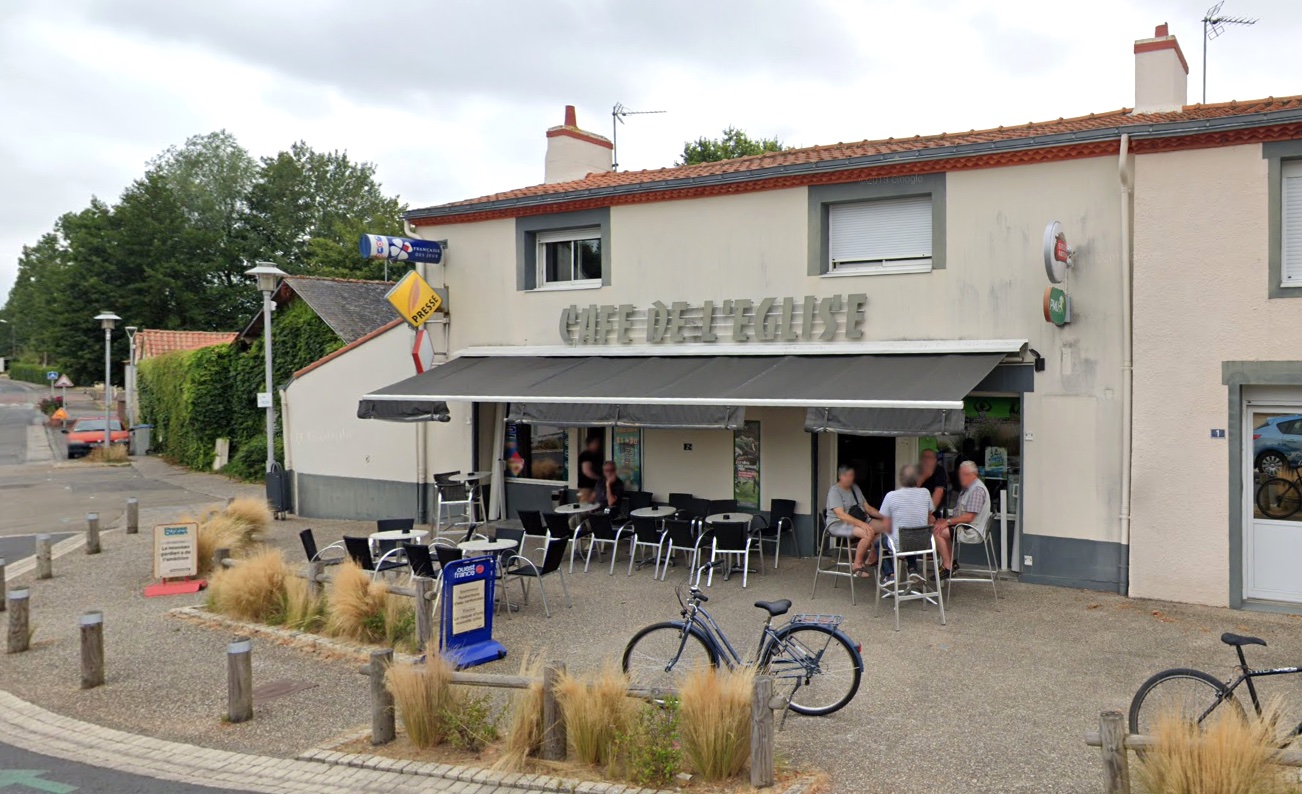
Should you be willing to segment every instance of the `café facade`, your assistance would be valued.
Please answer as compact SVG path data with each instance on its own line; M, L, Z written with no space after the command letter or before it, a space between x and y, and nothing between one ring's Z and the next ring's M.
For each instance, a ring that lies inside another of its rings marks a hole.
M975 460L993 491L1004 530L999 555L1023 580L1127 593L1132 589L1133 388L1135 241L1152 239L1134 225L1155 211L1135 174L1160 158L1180 156L1189 169L1231 140L1243 145L1285 134L1275 122L1302 107L1297 100L1185 106L1179 45L1161 29L1136 44L1136 108L1015 127L797 149L729 161L646 171L613 171L610 141L580 128L571 107L562 125L550 129L543 184L406 213L409 236L446 242L444 261L424 268L424 277L448 295L441 364L418 376L374 385L358 395L358 422L406 421L424 453L422 489L433 471L492 470L494 510L546 509L558 488L575 486L583 442L597 436L630 487L666 499L671 492L731 500L764 512L773 498L795 500L799 549L813 552L825 495L840 463L849 463L871 502L895 486L895 471L928 447L940 449L947 470L961 457ZM338 492L410 489L414 482L380 484L337 474L327 485ZM1164 596L1160 573L1145 559L1146 576L1145 595Z

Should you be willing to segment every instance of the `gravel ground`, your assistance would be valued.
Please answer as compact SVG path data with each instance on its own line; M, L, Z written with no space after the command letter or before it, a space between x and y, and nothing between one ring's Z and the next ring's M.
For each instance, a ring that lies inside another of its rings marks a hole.
M790 717L777 740L781 758L830 771L835 791L888 792L906 788L976 792L1097 792L1101 773L1097 753L1081 740L1105 708L1125 708L1136 688L1149 674L1165 667L1187 665L1227 674L1233 655L1217 639L1222 631L1258 634L1271 644L1248 657L1261 665L1296 664L1302 656L1302 619L1289 616L1124 599L1112 595L1015 583L1002 584L997 604L983 584L956 584L947 626L940 626L936 610L913 602L902 607L901 632L894 632L886 605L877 617L866 586L852 607L844 584L835 591L824 578L816 601L808 598L814 561L783 557L781 571L751 577L749 588L716 579L708 607L735 643L750 649L764 614L750 606L755 599L792 598L795 612L842 612L846 633L862 644L867 669L858 697L844 710L827 718ZM202 595L144 600L140 591L149 581L149 538L110 532L99 558L76 552L55 560L56 579L32 584L37 647L0 665L0 686L50 709L115 728L226 749L289 756L367 723L366 680L355 673L356 662L329 660L255 640L255 683L281 679L319 682L318 687L261 704L253 722L233 727L220 723L225 697L224 635L163 616L171 607L201 603ZM545 619L538 597L510 619L497 618L496 635L513 657L480 669L513 673L523 650L542 649L579 671L616 657L637 627L678 615L672 585L652 580L649 568L627 578L621 565L612 577L595 567L567 578L575 607L566 610L556 577L546 580L554 617ZM90 607L105 610L109 684L91 692L78 691L76 617ZM361 522L277 521L271 540L299 560L297 529L313 526L322 545L342 535L369 531ZM1277 689L1302 708L1302 681L1281 680ZM203 475L185 474L178 479L204 482L215 495L234 485ZM142 527L165 517L143 513Z

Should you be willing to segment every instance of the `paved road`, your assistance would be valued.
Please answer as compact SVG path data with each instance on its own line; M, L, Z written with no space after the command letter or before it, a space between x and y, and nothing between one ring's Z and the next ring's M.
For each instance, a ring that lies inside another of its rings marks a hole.
M35 535L18 535L6 536L0 535L0 559L15 562L35 554ZM65 538L70 537L72 533L50 533L52 543L57 543Z
M236 789L217 789L129 774L34 753L0 742L0 792L18 794L33 792L44 792L48 794L72 794L79 791L88 794L212 794Z
M39 416L34 406L39 397L38 392L21 383L0 379L0 466L22 464L25 459L26 450L27 428Z

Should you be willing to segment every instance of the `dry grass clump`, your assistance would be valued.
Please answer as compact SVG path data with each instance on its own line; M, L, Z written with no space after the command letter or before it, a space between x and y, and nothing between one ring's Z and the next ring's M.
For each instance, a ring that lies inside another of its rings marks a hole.
M565 720L570 760L594 766L607 766L612 760L615 735L628 734L636 713L635 705L628 696L629 678L615 663L607 662L597 674L585 678L565 674L558 683L556 693Z
M390 594L384 583L372 581L370 574L349 560L337 567L327 590L325 613L325 629L328 634L367 643L383 645L404 651L416 651L416 621L414 604L410 598Z
M285 581L284 604L281 622L287 627L301 631L318 631L324 622L326 604L324 598L313 598L307 580L294 576Z
M749 761L751 701L755 668L717 669L711 666L704 666L689 673L683 681L680 693L680 718L679 733L683 754L693 768L707 780L721 780L739 775Z
M91 450L87 456L88 461L94 463L110 463L117 464L129 462L128 448L122 444L112 444L107 447L100 446Z
M222 511L225 515L247 524L256 535L260 536L270 528L273 520L273 516L265 499L253 497L240 497L232 500Z
M279 550L266 550L241 562L238 566L217 572L210 584L208 599L210 609L238 619L262 621L270 623L283 621L286 609L287 583L295 578Z
M213 555L218 549L229 548L233 557L241 557L248 554L260 545L266 524L249 521L247 512L239 510L232 514L229 507L220 511L208 511L197 518L188 518L183 520L197 522L199 526L197 542L199 574L205 574L211 570Z
M1263 718L1246 718L1236 709L1221 708L1200 726L1175 712L1159 718L1154 733L1158 745L1142 754L1137 772L1137 779L1147 794L1281 794L1292 790L1287 782L1284 769L1271 763L1277 744L1278 704L1267 707Z
M415 665L393 665L386 674L386 686L393 696L397 712L412 743L421 748L428 748L444 743L455 729L448 717L455 712L458 704L451 683L454 666L431 646L427 651L425 663Z
M539 679L533 684L512 695L507 712L507 733L501 755L493 769L518 772L525 768L527 759L540 751L544 729L542 716L543 694L541 679L544 664L542 653L525 652L521 660L519 675Z

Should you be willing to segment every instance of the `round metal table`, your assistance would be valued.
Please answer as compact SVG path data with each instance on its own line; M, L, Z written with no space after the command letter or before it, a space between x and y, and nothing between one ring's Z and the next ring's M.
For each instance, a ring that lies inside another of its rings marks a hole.
M570 504L559 505L555 510L556 513L567 515L580 514L596 510L600 507L595 503L574 503Z
M460 543L456 546L464 552L475 552L485 554L491 554L514 550L518 545L515 540L469 540Z
M378 556L397 547L399 543L405 542L416 543L424 543L428 534L427 530L417 529L410 530L393 530L374 532L368 536L369 544L373 554Z
M740 523L745 523L749 524L753 518L753 514L738 512L726 513L713 514L706 517L705 521L710 524L723 522Z
M652 518L667 518L674 515L677 511L673 506L656 506L644 508L639 508L631 511L630 515L635 517Z
M492 473L488 471L476 471L450 476L449 480L456 482L469 483L474 483L491 478Z

